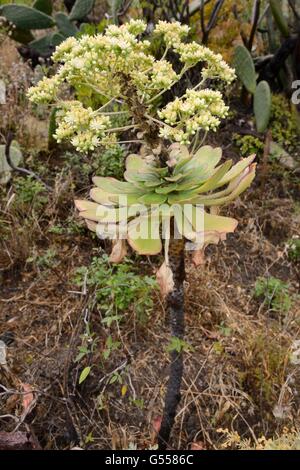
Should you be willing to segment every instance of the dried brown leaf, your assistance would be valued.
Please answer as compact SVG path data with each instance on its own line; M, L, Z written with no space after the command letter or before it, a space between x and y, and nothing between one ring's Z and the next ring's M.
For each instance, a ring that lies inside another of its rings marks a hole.
M174 287L173 273L169 266L167 266L166 262L164 262L159 269L156 274L156 276L160 289L162 296L165 297L171 292L173 291Z
M114 242L113 241L113 246L112 251L109 258L109 261L113 263L120 263L126 255L127 253L126 243L125 240L121 239Z

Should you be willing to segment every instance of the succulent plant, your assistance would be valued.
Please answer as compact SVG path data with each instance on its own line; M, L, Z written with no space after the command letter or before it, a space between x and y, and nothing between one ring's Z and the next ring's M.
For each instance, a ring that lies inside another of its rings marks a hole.
M282 7L280 0L269 0L270 8L274 19L276 24L282 35L286 38L290 36L289 26L287 21L283 14Z
M69 14L59 12L52 16L52 0L36 0L31 7L26 5L14 4L8 4L0 7L0 14L14 26L11 32L11 37L18 42L27 46L42 56L50 56L54 49L69 36L75 36L79 30L75 22L83 20L90 12L94 4L94 0L76 0ZM48 33L37 40L31 30L46 30L56 27L58 31L46 32Z
M203 209L227 204L240 195L251 183L255 175L254 154L232 166L231 159L219 165L222 155L222 149L202 146L194 155L190 155L188 149L182 145L176 144L171 147L169 162L175 166L159 168L146 162L141 156L132 154L127 157L124 177L126 181L119 181L113 178L103 177L93 177L96 187L92 189L90 195L93 201L77 200L75 205L85 220L89 229L96 232L99 236L113 238L113 233L122 245L125 237L130 246L140 254L147 255L158 254L162 249L161 232L160 227L162 226L163 237L167 241L170 228L170 221L174 217L179 235L194 243L197 250L210 243L217 243L236 228L238 222L234 219L210 213Z
M248 91L252 94L254 94L256 89L256 76L254 63L251 54L245 46L240 45L235 48L234 52L233 63L237 75L240 80Z
M270 120L271 114L272 98L270 89L269 84L265 81L260 81L256 88L254 96L254 101L253 106L256 122L257 132L264 132L267 128Z
M5 184L9 181L11 177L11 173L12 169L8 163L6 158L5 151L5 145L0 145L0 184ZM13 141L10 148L10 157L14 166L18 166L20 162L22 159L22 154L18 144L16 141Z
M254 62L250 53L245 46L240 45L235 48L234 57L234 66L238 77L241 81L248 92L252 94L254 98L254 113L258 132L263 132L267 129L271 115L272 96L269 84L265 81L261 81L257 84Z

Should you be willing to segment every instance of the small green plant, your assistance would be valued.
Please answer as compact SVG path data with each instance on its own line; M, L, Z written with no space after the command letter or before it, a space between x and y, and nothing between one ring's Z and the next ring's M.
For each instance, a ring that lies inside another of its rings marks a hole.
M226 325L223 321L222 321L218 328L219 328L220 333L221 335L226 337L230 337L233 331L231 327L227 326Z
M28 264L29 263L34 263L36 267L42 270L47 269L54 267L57 262L57 253L55 249L51 248L50 248L46 250L44 254L40 255L35 254L27 259Z
M138 408L142 410L144 407L144 399L142 398L132 398L131 396L130 401L130 403Z
M88 287L95 289L96 300L99 307L104 314L103 323L109 327L113 322L122 320L124 313L132 308L139 321L145 321L151 313L153 306L152 294L157 285L156 280L152 277L146 275L142 276L132 271L133 263L127 260L121 264L112 266L108 264L108 257L104 255L93 259L89 267L82 267L77 269L75 276L74 281L77 286L82 287L85 282Z
M79 362L84 358L92 354L97 346L98 340L95 333L91 331L91 329L89 323L86 323L86 328L84 333L80 336L81 340L81 344L78 349L78 354L75 359L75 362Z
M288 256L291 261L295 262L299 262L300 260L300 239L299 237L295 237L291 239L290 239L287 244Z
M123 378L121 374L117 371L115 372L114 372L109 381L109 384L112 384L117 383L122 385L123 383Z
M56 235L61 235L65 233L65 229L61 224L58 224L51 226L48 230L49 233L58 234Z
M264 143L258 138L254 136L250 135L246 135L234 134L233 139L235 143L241 152L242 155L245 156L254 153L260 157L263 153L264 147Z
M97 162L97 166L92 169L98 174L104 176L112 176L116 178L122 178L125 168L125 161L124 150L119 144L113 147L105 150L99 157Z
M256 281L254 289L254 296L257 298L261 298L268 308L274 311L283 313L287 313L290 309L292 305L292 299L289 293L289 286L285 283L279 279L272 277L265 278L260 276Z
M67 38L71 36L75 36L79 31L76 22L85 18L93 8L94 0L76 0L69 16L63 12L58 12L52 18L53 0L35 0L32 6L17 4L16 3L0 6L0 13L7 21L11 25L10 32L12 39L27 46L43 56L50 56L54 49ZM36 38L33 33L36 30L47 30L44 36ZM57 31L50 31L56 26Z
M289 100L282 95L273 95L272 100L271 116L270 127L272 134L273 140L279 144L287 149L296 147L298 141L296 136L299 135L299 132L297 120L295 113L292 111Z
M263 132L267 129L271 115L272 96L269 84L265 81L261 81L257 84L255 68L251 54L245 46L240 45L236 47L234 54L234 65L237 75L248 92L252 94L254 99L253 108L256 121L256 125L258 132Z
M174 351L179 353L182 351L188 352L189 351L193 351L193 349L191 345L177 337L175 337L173 336L170 341L170 342L167 346L167 351L170 352Z
M84 227L79 222L72 217L74 216L69 216L64 223L60 222L56 224L49 227L48 232L57 235L71 235L82 234L84 231Z
M43 184L30 176L24 177L18 177L14 179L14 184L15 194L14 205L19 209L27 209L29 205L33 209L38 211L46 204L48 199L45 195L45 188Z
M103 358L106 360L110 357L111 353L116 350L121 346L121 342L113 340L112 336L110 334L107 339L105 344L105 348L102 353Z
M85 157L78 153L67 151L64 156L66 163L66 168L70 169L74 175L79 177L81 182L82 179L88 183L91 174L95 174L103 176L112 176L120 179L123 175L125 167L125 161L124 150L121 145L115 145L107 149L98 149L87 157Z
M84 442L86 444L93 443L95 439L94 438L92 434L92 432L91 432L85 437Z

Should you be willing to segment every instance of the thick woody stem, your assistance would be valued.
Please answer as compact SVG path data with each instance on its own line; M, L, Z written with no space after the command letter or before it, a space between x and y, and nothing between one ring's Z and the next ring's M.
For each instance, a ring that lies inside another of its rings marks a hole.
M185 276L184 249L184 240L181 239L177 240L173 238L170 243L169 254L169 265L173 272L174 288L167 298L167 303L170 319L172 336L182 340L184 336L184 286L183 284ZM174 424L177 407L180 401L181 396L180 392L183 372L183 356L182 349L180 352L173 350L170 354L171 361L169 378L167 386L162 422L158 437L159 450L163 450L167 447L171 431Z
M126 96L128 105L134 120L134 122L143 133L143 139L149 148L154 152L158 151L158 157L162 166L165 166L168 159L168 153L167 148L163 141L159 136L159 132L160 128L159 124L148 118L146 113L149 113L148 107L140 101L137 95L135 86L128 82L128 78L125 74L123 78L122 91L123 96Z

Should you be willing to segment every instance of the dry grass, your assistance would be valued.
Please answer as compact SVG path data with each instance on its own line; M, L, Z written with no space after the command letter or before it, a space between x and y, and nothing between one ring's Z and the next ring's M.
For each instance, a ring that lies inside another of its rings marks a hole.
M57 246L59 263L45 272L39 272L36 267L20 263L16 274L4 263L4 283L2 287L0 337L12 336L8 349L10 377L1 383L12 391L2 396L3 406L2 414L7 414L11 397L20 387L20 382L30 384L36 392L36 405L26 420L34 430L42 445L48 448L68 448L79 443L90 448L127 448L133 444L140 448L147 448L155 443L153 424L162 411L169 359L164 346L168 344L168 326L162 302L157 298L151 320L146 326L138 324L131 312L127 312L127 321L112 331L123 346L101 367L101 355L108 332L101 322L101 307L91 308L93 292L77 292L71 281L76 266L87 265L96 244L85 235L59 237L47 234L41 227L20 242L11 234L5 248L9 259L19 259L15 246ZM219 427L237 430L242 437L250 438L254 443L260 435L271 436L287 425L294 425L299 422L297 389L299 385L299 371L290 362L291 346L299 336L299 300L295 300L292 308L286 315L275 317L252 297L252 289L257 276L270 274L288 280L295 292L299 287L297 269L287 259L283 239L279 246L263 235L265 223L269 216L260 206L259 188L248 195L248 205L239 203L230 210L240 218L240 231L223 244L208 250L205 265L197 269L189 265L186 283L187 300L186 304L187 342L194 347L194 352L186 353L181 405L178 413L172 441L173 448L187 448L193 440L204 442L207 448L218 448L223 438L216 432ZM85 326L84 318L88 318L99 340L97 348L86 364L93 364L93 371L87 380L79 387L78 378L84 364L74 362ZM282 213L286 214L285 221L289 236L297 231L299 224L292 216L292 201L277 199L274 203L272 220L278 222L277 229L282 228ZM121 372L128 391L122 397L121 386L109 383L115 371ZM13 429L16 424L14 420L4 419L5 429ZM282 413L282 418L275 418L276 411ZM92 442L86 438L93 435Z

